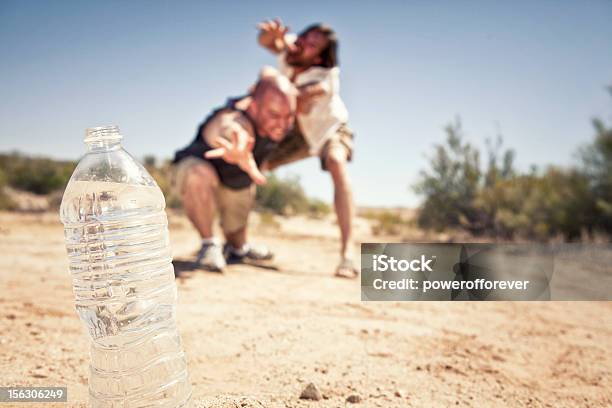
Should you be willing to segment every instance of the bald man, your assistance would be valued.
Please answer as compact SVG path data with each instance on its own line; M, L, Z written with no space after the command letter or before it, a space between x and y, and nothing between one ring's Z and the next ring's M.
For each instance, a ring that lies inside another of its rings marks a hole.
M186 214L203 239L196 261L204 269L222 272L226 265L226 256L235 260L263 260L272 258L272 254L266 247L250 244L247 239L247 226L248 216L254 204L255 184L264 184L266 179L259 169L260 164L284 137L292 126L295 115L297 91L287 78L268 68L263 71L257 83L249 95L228 100L226 106L216 110L200 125L195 138L190 145L176 153L174 161L175 166L174 187L182 199ZM220 216L221 225L226 241L225 252L218 240L213 237L212 225L217 210Z

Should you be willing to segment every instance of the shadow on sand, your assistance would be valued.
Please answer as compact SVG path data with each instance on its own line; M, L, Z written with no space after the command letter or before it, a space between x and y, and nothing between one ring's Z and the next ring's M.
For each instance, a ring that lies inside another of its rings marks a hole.
M176 259L172 261L174 268L175 278L184 278L190 272L200 271L209 272L200 267L196 262L185 260L180 260Z
M190 274L194 272L198 272L212 273L219 274L220 272L211 271L201 267L198 263L188 260L175 259L172 263L173 263L175 274L175 278L186 278ZM228 262L228 266L235 265L245 265L270 271L274 271L279 272L280 270L277 266L270 264L261 263L241 262L232 262Z

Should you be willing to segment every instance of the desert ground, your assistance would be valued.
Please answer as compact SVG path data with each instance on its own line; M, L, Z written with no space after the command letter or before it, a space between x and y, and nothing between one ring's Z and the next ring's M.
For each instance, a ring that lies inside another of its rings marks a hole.
M253 240L268 244L277 254L273 269L233 264L224 275L195 270L189 264L198 245L198 236L181 214L170 214L170 232L177 272L178 298L177 317L193 385L193 405L197 407L337 407L352 406L375 407L612 407L612 302L360 302L360 281L332 278L338 245L333 219L316 220L298 217L269 219L255 216L251 220ZM75 312L61 224L56 213L4 213L0 213L0 385L68 386L68 406L87 406L88 338ZM357 219L357 240L361 242L385 242L387 238L373 236L368 220ZM318 402L298 398L308 384L313 382L323 396Z

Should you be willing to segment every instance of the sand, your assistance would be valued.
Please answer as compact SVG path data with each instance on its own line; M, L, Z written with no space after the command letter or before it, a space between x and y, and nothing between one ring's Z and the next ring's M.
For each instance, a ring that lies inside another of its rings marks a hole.
M601 407L612 406L612 302L524 302L440 303L436 302L360 303L359 282L332 278L337 249L336 228L330 220L315 221L303 218L279 219L280 229L253 217L254 240L268 244L277 252L276 270L243 265L232 265L225 275L190 270L189 262L198 245L197 235L182 215L170 215L171 240L179 272L178 322L188 359L196 407L344 407L352 394L360 397L359 407ZM68 386L69 406L87 406L88 339L74 310L61 224L56 213L22 214L0 212L0 385ZM324 397L319 401L299 400L300 393L312 381ZM356 238L363 242L382 240L371 235L367 221L359 219Z

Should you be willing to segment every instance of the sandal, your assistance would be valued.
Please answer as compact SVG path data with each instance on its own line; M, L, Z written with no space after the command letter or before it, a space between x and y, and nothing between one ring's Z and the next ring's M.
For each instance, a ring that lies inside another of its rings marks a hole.
M354 279L359 276L359 272L350 258L343 258L338 266L337 266L335 274L336 277L348 279Z

